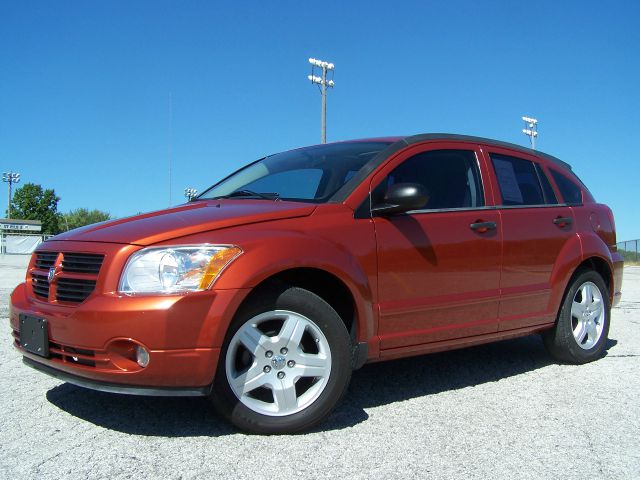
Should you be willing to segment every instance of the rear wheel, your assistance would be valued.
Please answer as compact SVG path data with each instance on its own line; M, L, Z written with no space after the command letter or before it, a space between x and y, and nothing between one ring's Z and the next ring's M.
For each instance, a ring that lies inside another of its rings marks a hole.
M349 335L342 320L331 306L312 292L296 287L282 287L256 296L239 312L228 334L220 359L214 386L214 401L222 414L241 429L258 433L289 433L308 428L326 418L344 393L351 377Z
M610 306L609 293L603 279L597 272L589 270L582 270L575 275L566 293L554 328L543 335L546 347L553 357L562 361L579 364L590 362L601 357L605 349L606 345L610 322Z

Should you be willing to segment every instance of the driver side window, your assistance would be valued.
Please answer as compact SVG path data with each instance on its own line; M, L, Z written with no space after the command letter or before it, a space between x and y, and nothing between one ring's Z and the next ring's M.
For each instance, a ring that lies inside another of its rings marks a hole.
M376 194L383 197L388 187L398 183L419 183L425 188L428 199L419 210L458 209L475 208L484 206L484 197L475 152L465 150L434 150L421 153L409 158L391 172L381 186L376 190Z

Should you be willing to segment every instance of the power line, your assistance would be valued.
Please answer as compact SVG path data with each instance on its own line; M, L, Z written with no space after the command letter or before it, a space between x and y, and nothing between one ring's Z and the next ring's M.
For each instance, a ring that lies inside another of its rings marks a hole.
M168 132L168 172L169 202L168 206L171 207L172 203L172 158L173 154L172 135L173 135L172 128L172 92L169 92L169 102L168 107L169 111Z

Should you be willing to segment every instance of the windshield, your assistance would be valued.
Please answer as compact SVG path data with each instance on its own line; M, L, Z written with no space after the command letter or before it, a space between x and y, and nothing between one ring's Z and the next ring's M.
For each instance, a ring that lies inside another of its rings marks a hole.
M370 160L391 142L348 142L302 148L273 155L257 161L236 172L199 195L196 200L220 198L255 198L293 200L320 203L326 202Z

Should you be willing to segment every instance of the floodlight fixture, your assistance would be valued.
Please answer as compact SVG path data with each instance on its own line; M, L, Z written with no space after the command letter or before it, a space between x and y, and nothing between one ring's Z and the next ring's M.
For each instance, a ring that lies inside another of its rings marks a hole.
M3 172L2 180L8 184L8 199L7 218L11 218L11 211L12 189L12 185L20 182L20 173L12 172Z
M521 117L525 124L525 128L522 129L522 132L530 138L531 148L535 150L535 141L538 134L537 128L538 124L538 120L536 118L525 116Z
M13 183L19 183L20 179L20 173L8 172L3 172L3 180L4 182Z
M326 99L327 87L332 88L336 85L334 84L333 77L335 66L333 63L312 58L307 59L312 66L311 74L307 77L310 82L319 86L322 95L321 128L321 139L322 143L326 143ZM315 76L315 66L321 69L322 76ZM331 71L331 79L327 79L327 72Z
M187 201L190 201L197 196L197 190L193 188L188 187L184 189L184 195L187 199Z

